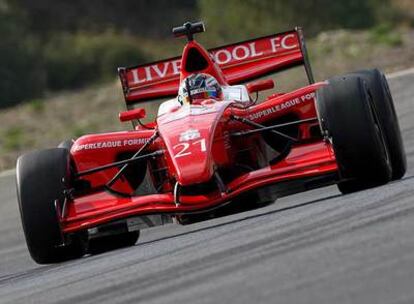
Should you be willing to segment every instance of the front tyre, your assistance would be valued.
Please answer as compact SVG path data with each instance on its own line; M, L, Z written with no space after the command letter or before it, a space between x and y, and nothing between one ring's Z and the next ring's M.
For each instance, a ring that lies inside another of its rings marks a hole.
M359 76L366 81L368 87L377 111L380 122L383 128L384 137L387 144L392 168L392 180L397 180L402 178L406 172L407 162L401 134L392 96L385 76L377 69L370 70L364 70L358 71L352 74Z
M391 177L391 166L387 147L378 113L368 90L366 82L361 77L348 75L330 79L328 85L317 91L317 109L323 134L332 142L339 169L341 180L337 186L342 193L348 193L365 189L387 183Z
M64 191L67 187L70 180L70 167L69 150L61 148L55 148L46 150L31 152L18 158L16 170L17 194L22 223L27 244L30 254L35 262L42 264L61 262L70 259L81 257L84 253L84 249L83 242L76 236L68 238L64 242L59 220L55 205L55 201L61 204L64 200Z

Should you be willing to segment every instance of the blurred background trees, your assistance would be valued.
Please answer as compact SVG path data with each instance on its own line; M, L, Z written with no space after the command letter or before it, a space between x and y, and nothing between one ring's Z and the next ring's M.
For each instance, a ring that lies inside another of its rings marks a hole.
M204 18L214 24L213 30L208 33L210 37L223 40L232 39L242 39L254 34L266 34L278 31L288 30L298 25L302 26L306 31L307 36L312 36L323 30L328 30L340 28L357 29L372 27L379 22L392 21L394 14L390 1L386 0L351 0L343 1L321 0L291 0L287 1L279 0L229 0L225 1L217 0L199 1L201 11ZM226 12L223 19L222 11Z
M286 30L300 24L305 28L307 36L317 35L320 31L341 28L362 29L386 24L393 25L402 20L412 24L413 15L406 12L414 7L406 0L349 0L345 1L317 0L143 0L136 1L120 0L74 0L70 1L54 0L0 0L0 107L10 106L38 96L48 91L80 87L91 83L112 79L116 74L116 67L138 64L155 58L154 53L158 56L172 56L178 50L169 38L172 26L181 24L185 21L202 19L206 21L208 30L200 39L211 46ZM398 1L406 5L403 10L399 10Z

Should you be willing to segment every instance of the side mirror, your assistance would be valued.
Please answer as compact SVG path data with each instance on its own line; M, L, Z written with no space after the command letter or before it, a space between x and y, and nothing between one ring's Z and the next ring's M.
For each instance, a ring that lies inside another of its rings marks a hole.
M273 80L274 79L266 79L264 80L260 80L248 83L246 85L248 92L251 93L262 91L274 88L275 84Z
M146 113L145 109L141 108L137 108L137 109L130 110L122 112L119 113L119 120L122 122L130 121L136 119L140 119L145 118L146 114Z

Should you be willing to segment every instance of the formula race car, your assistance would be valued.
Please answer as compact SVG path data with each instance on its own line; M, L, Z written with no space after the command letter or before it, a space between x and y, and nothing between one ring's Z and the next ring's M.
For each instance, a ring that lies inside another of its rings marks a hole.
M281 196L335 183L343 194L377 186L402 178L406 170L406 158L391 94L385 76L376 69L359 71L315 83L309 61L301 28L290 31L208 50L194 40L194 34L204 32L204 23L188 23L173 29L174 35L188 40L180 57L118 70L128 108L118 116L122 122L132 121L134 128L128 131L88 135L62 143L59 147L28 153L17 160L17 192L22 221L28 248L33 259L38 263L53 263L135 244L142 228L173 222L185 224L264 206ZM273 89L275 81L267 75L302 64L310 84L288 93L276 92L257 102L257 92ZM136 105L164 98L153 120L145 121L146 111Z

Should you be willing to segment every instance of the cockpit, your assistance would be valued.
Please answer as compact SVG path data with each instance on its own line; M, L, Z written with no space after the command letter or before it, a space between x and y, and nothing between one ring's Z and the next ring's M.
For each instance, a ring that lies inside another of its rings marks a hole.
M196 85L188 83L186 83L191 81L185 79L180 86L179 93L177 97L166 101L161 104L158 110L158 116L160 116L170 112L184 105L188 105L194 102L198 103L203 100L210 99L218 101L233 101L239 103L247 103L251 102L246 86L242 85L226 86L220 86L213 80L209 78L204 78L203 81L211 82L204 88L199 77L196 83ZM200 75L199 73L194 75ZM215 78L210 76L211 78Z

